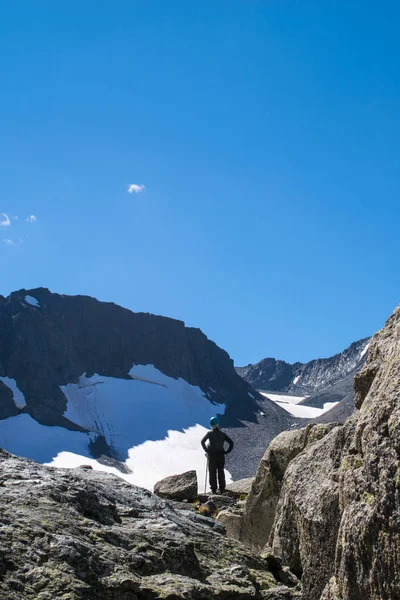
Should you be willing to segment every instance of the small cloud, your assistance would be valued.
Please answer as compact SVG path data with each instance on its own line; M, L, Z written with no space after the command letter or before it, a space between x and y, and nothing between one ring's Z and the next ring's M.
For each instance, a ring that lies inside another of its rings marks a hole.
M10 226L10 220L7 214L3 213L0 213L0 226Z
M20 218L17 216L13 216L12 218L13 220L17 220Z
M134 184L130 184L128 187L128 192L132 194L138 194L142 192L145 188L145 186L141 184L142 185Z
M26 220L26 222L31 223L35 223L37 221L37 217L34 215L30 215Z
M15 239L17 240L6 238L2 240L3 243L7 245L19 245L23 244L23 240L21 238Z

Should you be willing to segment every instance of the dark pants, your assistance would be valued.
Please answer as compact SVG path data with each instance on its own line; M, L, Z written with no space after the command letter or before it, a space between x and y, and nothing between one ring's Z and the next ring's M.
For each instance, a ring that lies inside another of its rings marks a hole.
M211 489L214 493L217 489L217 474L220 492L223 493L225 490L226 485L225 478L224 468L225 462L225 456L224 452L218 452L214 453L210 453L208 461L209 465L209 481Z

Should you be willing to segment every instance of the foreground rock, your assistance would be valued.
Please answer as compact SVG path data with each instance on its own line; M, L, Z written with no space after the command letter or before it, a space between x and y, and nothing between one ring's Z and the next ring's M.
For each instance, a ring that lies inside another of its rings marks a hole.
M249 496L242 507L236 506L219 514L218 519L225 525L228 536L241 541L247 545L260 552L268 542L276 514L276 511L280 497L282 484L286 470L291 461L307 447L322 438L334 428L337 424L319 425L310 424L305 428L298 430L283 432L272 441L262 459L254 480L248 480Z
M241 479L230 484L226 487L226 491L231 497L239 498L244 495L248 495L250 492L255 478L253 477Z
M162 498L178 501L183 501L185 500L192 501L196 499L198 494L198 489L197 474L195 470L191 470L181 474L167 477L155 484L154 489L155 494Z
M0 598L10 600L153 600L157 599L184 600L287 598L298 598L297 588L281 588L269 569L267 559L254 555L243 546L228 539L221 524L189 511L175 510L165 501L112 475L88 469L57 470L0 451Z
M272 551L281 555L283 560L302 580L305 600L398 600L400 596L400 465L400 306L390 318L383 329L371 341L367 361L362 371L355 377L356 407L360 410L341 427L335 428L322 439L308 447L289 464L284 479L276 517L271 536Z

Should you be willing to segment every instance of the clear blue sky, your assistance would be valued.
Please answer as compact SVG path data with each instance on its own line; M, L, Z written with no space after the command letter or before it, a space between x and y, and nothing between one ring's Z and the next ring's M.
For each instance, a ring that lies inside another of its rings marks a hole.
M400 300L400 47L398 38L400 7L398 1L278 0L119 0L113 3L96 0L6 0L0 4L0 165L1 175L0 212L8 216L11 225L0 225L0 294L7 295L15 289L45 286L58 293L87 294L136 310L176 317L199 328L231 354L237 364L246 364L270 355L292 361L328 356L378 329ZM145 185L143 192L128 194L128 184ZM33 214L37 222L25 222Z

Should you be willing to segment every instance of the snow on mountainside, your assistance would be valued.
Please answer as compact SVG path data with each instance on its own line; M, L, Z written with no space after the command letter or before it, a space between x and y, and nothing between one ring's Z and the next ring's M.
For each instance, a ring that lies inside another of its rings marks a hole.
M261 392L262 395L272 400L291 414L296 417L304 419L314 419L321 416L332 409L338 403L334 402L326 402L320 407L311 406L303 403L308 399L301 396L293 396Z
M360 370L366 359L369 346L369 337L352 344L344 351L330 358L313 360L306 364L298 363L291 364L270 358L265 359L256 364L236 368L237 372L249 383L265 395L275 400L271 393L285 394L295 397L304 396L293 406L286 406L278 399L278 404L286 409L295 416L305 418L315 418L319 422L327 423L332 421L343 422L354 410L354 395L353 383L354 375Z
M182 322L149 314L131 312L116 305L81 296L61 296L41 288L15 292L7 298L0 297L0 446L12 452L43 462L64 461L68 452L69 460L87 461L90 456L112 467L122 461L122 470L133 470L134 482L143 485L155 477L171 474L175 464L171 454L173 448L178 457L181 471L206 461L198 441L211 415L218 413L235 438L235 431L253 436L251 428L260 428L260 442L253 447L246 467L235 458L228 468L236 476L244 469L252 475L269 439L295 422L293 417L252 389L250 385L237 375L230 357L197 329L185 327ZM195 460L188 449L192 443L197 447Z
M359 370L365 359L368 348L369 337L354 343L344 351L329 358L313 360L307 363L297 363L291 364L271 358L266 358L255 364L244 367L237 367L237 372L249 383L257 389L268 391L284 392L296 395L309 395L332 385L336 382Z

